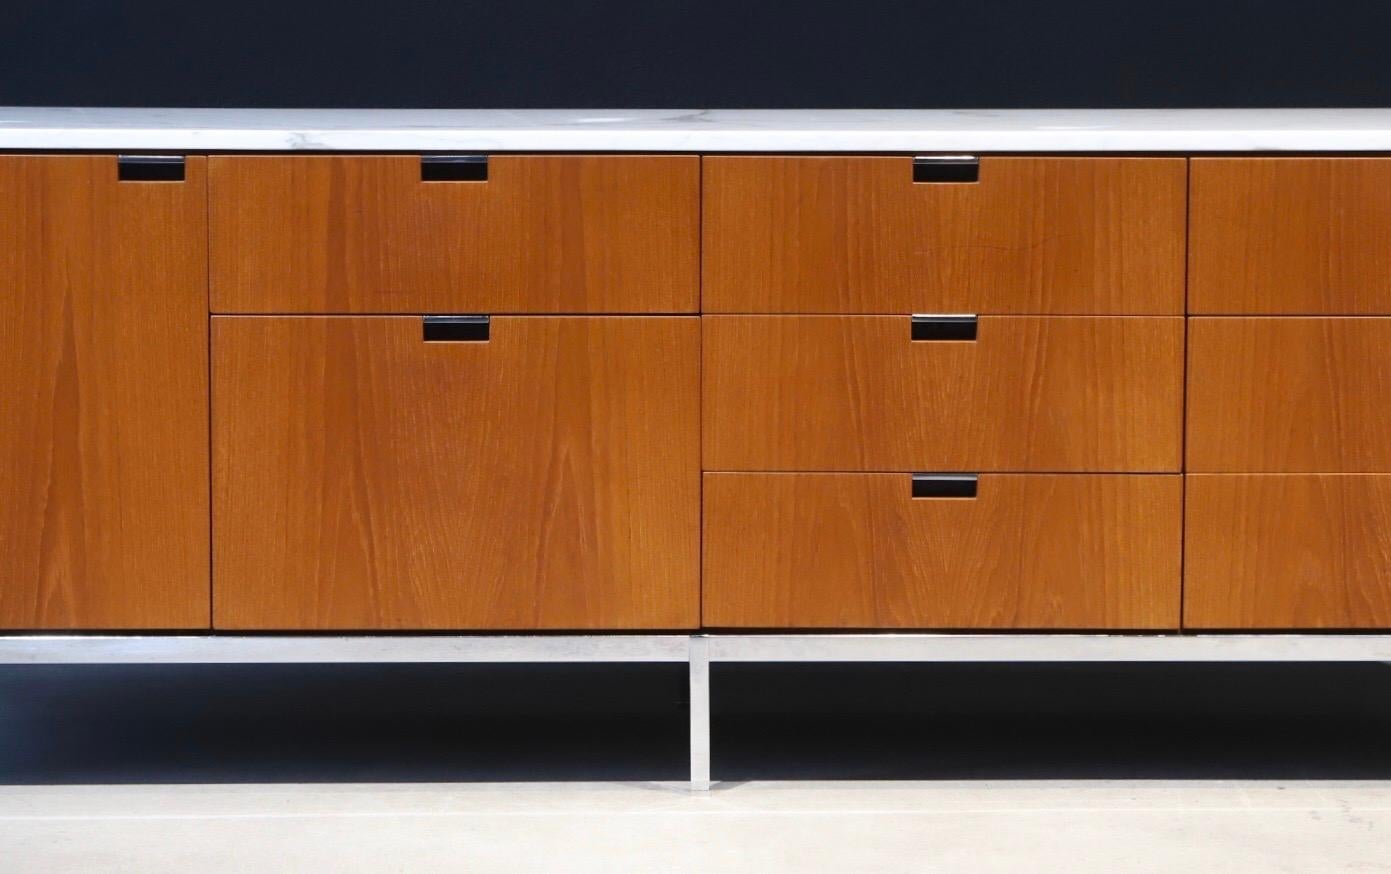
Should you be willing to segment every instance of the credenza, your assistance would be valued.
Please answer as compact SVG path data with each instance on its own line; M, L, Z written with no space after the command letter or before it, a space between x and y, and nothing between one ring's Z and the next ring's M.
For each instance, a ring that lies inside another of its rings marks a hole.
M692 667L693 784L709 782L708 667L711 660L1391 660L1391 418L1391 111L645 112L323 111L3 109L0 125L0 662L682 660Z

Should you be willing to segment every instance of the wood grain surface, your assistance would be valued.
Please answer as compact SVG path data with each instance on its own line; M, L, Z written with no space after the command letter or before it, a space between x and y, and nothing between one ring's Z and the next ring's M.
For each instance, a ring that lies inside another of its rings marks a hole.
M487 182L421 182L419 156L294 156L220 156L210 158L212 301L217 312L354 313L480 312L484 313L695 312L699 301L699 163L695 156L492 156Z
M1391 318L1279 318L1193 318L1189 325L1187 467L1194 472L1391 472Z
M1185 627L1200 629L1381 629L1391 627L1391 475L1273 475L1191 475L1186 478L1185 570Z
M206 213L205 159L188 158L185 182L118 182L114 156L0 156L0 490L0 627L7 629L151 629L206 628L209 621Z
M840 313L1183 314L1187 163L1182 158L982 158L978 183L913 183L910 157L754 157L703 158L703 304L706 312Z
M215 624L220 629L355 630L466 629L492 630L689 628L699 621L699 325L696 318L494 317L488 343L424 343L420 318L397 317L215 317L214 322L214 540Z
M985 475L975 499L913 499L906 474L705 474L704 622L715 627L819 628L1064 629L1176 629L1180 610L1181 477L1175 475Z
M1183 319L1159 317L982 317L976 342L912 342L907 316L708 316L703 318L704 454L706 470L909 471L913 470L1178 472L1181 449Z
M1391 314L1391 178L1391 159L1347 158L1197 158L1192 161L1192 195L1189 303L1190 312L1212 314Z

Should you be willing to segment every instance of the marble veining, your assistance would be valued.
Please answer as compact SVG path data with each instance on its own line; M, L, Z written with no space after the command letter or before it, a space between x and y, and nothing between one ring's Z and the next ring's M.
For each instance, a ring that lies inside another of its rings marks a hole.
M532 151L815 152L1368 152L1391 151L1391 109L979 110L581 110L229 109L0 107L0 149L18 150L373 151Z

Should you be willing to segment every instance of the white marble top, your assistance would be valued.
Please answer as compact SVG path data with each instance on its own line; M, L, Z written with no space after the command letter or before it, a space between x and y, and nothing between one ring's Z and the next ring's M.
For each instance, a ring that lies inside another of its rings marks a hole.
M1391 151L1391 109L977 110L314 110L54 108L0 107L0 149L184 150L427 151L917 152L1154 152Z

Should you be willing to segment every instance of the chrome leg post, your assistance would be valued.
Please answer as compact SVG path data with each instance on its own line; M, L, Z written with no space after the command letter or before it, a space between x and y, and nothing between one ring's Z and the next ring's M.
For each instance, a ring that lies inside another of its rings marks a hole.
M695 791L707 791L711 788L710 765L710 699L709 676L709 640L706 636L692 635L689 642L690 790Z

